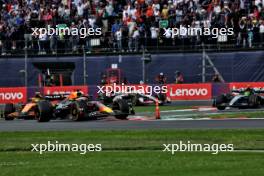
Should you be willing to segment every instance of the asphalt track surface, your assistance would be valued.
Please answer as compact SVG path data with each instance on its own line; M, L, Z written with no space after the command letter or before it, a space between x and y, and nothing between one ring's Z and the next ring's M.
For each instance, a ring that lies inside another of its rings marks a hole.
M8 121L0 120L0 131L62 131L64 130L69 131L92 130L126 130L149 129L147 130L154 129L254 129L264 129L264 119L226 119L224 120L145 120L105 120L91 121L73 122L69 120L53 120L49 122L45 123L39 123L34 120L20 120Z
M264 129L264 119L220 119L203 119L181 118L182 112L173 112L172 114L178 118L169 118L161 120L156 120L152 117L145 118L145 116L141 114L138 116L133 117L129 120L118 120L113 117L102 118L98 120L88 121L74 122L70 120L52 120L49 122L44 123L40 123L34 120L21 120L17 119L12 121L5 121L4 119L0 119L0 131L70 131L93 130L140 130L163 129ZM173 102L173 106L177 105L196 106L207 106L211 105L211 101L187 101L183 102ZM253 111L251 110L228 110L224 112L230 113L240 111ZM203 113L214 113L216 112L204 111ZM191 113L202 113L200 112L188 112ZM165 116L169 114L160 113Z

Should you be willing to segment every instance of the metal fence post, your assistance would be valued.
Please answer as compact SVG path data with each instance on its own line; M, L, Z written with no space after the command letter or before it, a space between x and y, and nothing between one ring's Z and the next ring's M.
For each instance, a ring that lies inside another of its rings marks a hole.
M27 83L28 73L27 69L28 71L27 66L28 68L28 62L27 64L28 60L27 43L27 38L25 38L25 51L24 66L24 75L25 73L24 80L25 78L24 83L24 84L26 88L28 84Z

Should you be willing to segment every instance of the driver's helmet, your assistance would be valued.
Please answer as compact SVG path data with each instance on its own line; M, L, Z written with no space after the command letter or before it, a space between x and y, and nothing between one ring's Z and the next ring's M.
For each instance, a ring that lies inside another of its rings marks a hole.
M40 92L35 92L35 94L34 98L42 98L42 96Z
M244 90L247 91L251 91L252 89L250 85L247 85L246 89Z
M244 93L245 96L250 96L252 94L252 90L254 90L249 86L251 85L248 85L245 90Z
M80 90L77 90L76 94L77 92L77 97L79 97L83 96L83 94Z

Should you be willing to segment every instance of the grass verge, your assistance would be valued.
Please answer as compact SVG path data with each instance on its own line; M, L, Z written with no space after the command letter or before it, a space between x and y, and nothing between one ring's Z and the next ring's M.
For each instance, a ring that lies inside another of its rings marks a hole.
M217 176L228 175L233 176L252 175L256 176L263 175L264 153L245 152L231 153L221 153L214 155L207 153L186 153L180 152L173 155L166 152L162 152L163 147L162 144L177 143L180 141L202 144L207 143L227 144L232 143L235 149L254 150L264 150L264 130L257 130L158 130L126 131L77 131L57 132L4 132L0 133L0 175L62 175L66 176L71 175L113 175L118 176L131 175L180 175L189 176L193 175L204 176ZM41 155L36 152L30 152L31 148L31 144L42 143L46 144L49 141L59 141L59 143L80 144L84 143L88 144L92 143L94 144L98 143L102 144L103 152L89 153L81 155L77 152L64 152L58 153L52 152L48 152Z

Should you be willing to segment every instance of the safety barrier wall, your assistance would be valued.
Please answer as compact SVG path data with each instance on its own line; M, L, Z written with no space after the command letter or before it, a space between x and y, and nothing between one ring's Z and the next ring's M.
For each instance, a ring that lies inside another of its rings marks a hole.
M244 88L249 86L253 88L264 88L264 82L241 82L237 83L221 83L213 84L209 83L201 84L170 84L166 85L167 87L167 96L171 98L171 100L175 101L180 100L209 100L216 96L226 93L230 92L230 90L235 89ZM65 94L69 93L73 91L80 90L86 94L92 95L96 99L99 88L95 84L90 86L72 86L50 87L44 87L40 88L36 87L13 87L3 88L5 87L0 88L0 104L9 103L24 103L28 101L28 99L34 96L35 92L39 92L43 94ZM143 85L146 86L159 86L157 85ZM150 93L155 94L154 91ZM133 85L136 86L141 86L139 85Z
M85 60L85 68L83 57L71 56L73 57L31 57L27 59L27 70L28 74L27 79L27 86L38 86L38 77L40 70L36 68L36 64L40 65L46 62L56 65L63 65L61 66L73 65L74 71L72 74L72 79L73 85L79 85L83 84L94 85L100 83L101 73L103 72L113 64L117 64L122 71L122 75L127 78L128 82L132 84L138 84L142 78L142 54L134 54L136 55L104 56L87 56ZM252 52L237 52L215 53L207 53L216 68L222 75L226 82L259 82L264 81L264 51L256 51ZM175 71L181 71L184 77L184 83L202 83L202 53L175 53L173 54L151 54L152 61L146 65L146 81L149 85L155 83L155 78L161 71L166 75L168 83L174 83ZM25 76L24 72L25 62L24 58L0 58L0 87L4 87L25 86ZM210 82L215 71L206 63L206 81ZM88 75L84 77L84 71Z

